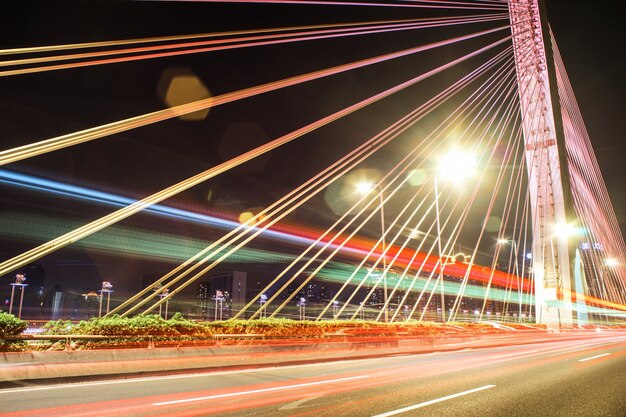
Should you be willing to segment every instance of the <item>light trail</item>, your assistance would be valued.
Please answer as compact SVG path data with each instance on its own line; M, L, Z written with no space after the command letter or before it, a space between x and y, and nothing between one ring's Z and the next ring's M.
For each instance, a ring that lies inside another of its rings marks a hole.
M86 201L90 201L116 207L125 207L138 201L131 198L47 179L7 170L0 169L0 183L2 183L21 188L26 188L56 195L62 195ZM158 204L145 209L148 213L174 219L184 220L194 224L203 224L226 230L231 230L241 226L241 223L205 214ZM309 245L314 240L306 236L274 230L268 229L263 231L263 235L277 240ZM356 252L361 254L362 250L355 248ZM252 230L261 230L253 226Z
M76 243L76 250L86 249L91 253L98 253L128 258L139 259L161 262L166 264L183 262L206 245L206 240L193 238L189 236L182 237L176 234L157 232L148 232L137 228L125 226L114 226L105 231ZM57 217L39 217L8 213L3 213L3 237L30 242L37 242L56 236L66 230L77 226L76 222L66 221ZM242 248L223 261L227 263L282 263L291 261L291 255L286 251L282 253L278 251L266 250L255 248ZM296 241L302 239L297 236L284 233L274 232L274 239L281 242ZM346 248L345 252L350 252L350 248ZM231 249L227 247L222 250Z
M56 239L4 262L0 264L0 275L7 273L45 255L85 237L181 192L267 152L346 115L397 91L393 88L340 111L334 114L267 143L243 154L154 194L62 236ZM489 48L499 45L510 38L508 37L489 46ZM429 47L417 47L421 50L434 47L432 43ZM346 66L339 66L346 70ZM210 103L214 102L211 98Z
M210 371L196 372L181 374L131 378L127 379L114 379L102 381L81 382L80 384L74 383L64 383L51 385L1 389L0 396L3 395L22 392L41 391L78 388L93 386L99 386L127 384L143 384L156 381L171 380L192 379L221 376L261 373L276 370L276 366L273 365L264 367L221 371ZM293 365L281 365L279 370L285 370L326 366L329 362L318 362ZM351 364L361 362L365 363L373 361L369 358L367 359L356 359L338 360L331 362L338 365L345 364ZM381 360L386 358L377 358Z
M352 381L369 377L366 375L362 375L360 376L348 377L329 380L318 381L291 385L260 389L220 394L208 396L183 399L163 402L153 403L154 406L160 406L209 400L218 399L264 393L312 387L313 386L317 386L342 382Z
M457 383L456 372L469 371L468 376L477 375L471 371L487 367L495 370L493 376L499 379L516 370L544 369L546 365L563 364L565 369L571 360L581 353L562 354L573 349L596 349L598 344L623 344L624 337L605 337L583 332L563 341L560 337L543 333L539 335L524 335L510 340L502 339L506 346L493 347L480 347L476 349L429 354L394 356L339 361L282 367L267 367L259 369L211 372L132 379L121 381L116 380L68 384L49 387L21 388L10 390L7 397L17 398L21 395L31 398L38 391L55 402L51 408L36 408L35 403L27 402L8 415L26 417L37 413L50 416L83 416L95 414L100 416L143 415L157 408L167 415L206 415L207 409L203 401L212 401L210 409L212 413L234 412L296 401L314 394L330 399L337 394L356 395L365 390L388 387L395 383L409 382L407 389L393 390L391 394L402 398L406 395L414 395L415 386L413 381L430 384L434 378L441 378L449 375L455 378L450 382ZM541 353L535 352L536 359L520 362L518 358L510 357L495 361L489 357L495 352L505 352L519 349L527 350L547 347L551 349ZM111 385L111 390L100 391L103 395L93 402L87 394L90 387ZM179 382L189 388L171 393L171 382ZM136 395L126 395L134 384L144 392ZM240 378L260 373L258 383ZM340 415L357 415L356 408L352 414L348 411ZM284 390L282 383L294 388ZM401 407L403 402L391 402ZM115 385L121 385L115 394ZM308 410L315 414L320 410ZM81 402L74 398L85 398ZM308 386L311 382L320 384ZM349 380L349 384L340 381ZM6 392L0 391L0 397ZM162 379L166 384L159 384Z
M0 182L16 186L29 188L48 193L67 196L114 206L122 206L134 201L130 198L46 179L43 179L29 175L0 169ZM187 221L196 224L204 224L228 230L241 226L241 224L216 217L162 205L155 205L145 211L152 214ZM149 242L160 237L152 233L142 236L142 231L130 230L124 233L133 236L133 241L128 243L128 249L134 249L134 253L148 257L165 256L169 259L178 260L182 255L175 257L175 251L168 249L169 245L163 246L168 242L173 242L174 236L162 236L163 241L155 246L160 248L159 252L150 251L146 252L141 249L142 245L133 245L134 241L141 242ZM298 234L269 229L263 229L264 236L280 241L308 245L316 241L315 240ZM113 240L108 245L106 241L107 237L106 236L84 246L88 248L106 248L113 253L125 249ZM344 275L339 269L328 269L320 272L320 277L330 281ZM361 256L366 253L363 249L346 245L341 250ZM485 295L477 285L474 290L468 291L468 295L476 297ZM40 233L44 231L36 222L30 221ZM494 299L502 299L503 295L496 291L493 295ZM264 259L269 259L276 254L265 253ZM29 231L20 226L21 236ZM422 285L417 285L413 289L423 289ZM39 239L44 235L30 236ZM336 244L332 244L331 248L338 248ZM451 291L458 286L451 285ZM240 254L240 256L248 257L248 255ZM114 235L106 235L112 238ZM407 267L411 265L407 261ZM117 232L113 229L112 234ZM197 246L202 242L197 242ZM321 242L316 243L321 246ZM256 228L252 230L261 230Z
M303 272L305 268L311 263L310 259L298 272L286 281L276 293L272 295L262 307L254 313L253 317L257 316L260 312L260 310L266 308L284 289L288 287L291 282L293 282L297 275ZM260 291L259 296L277 283L280 278L288 272L291 267L300 260L297 258L287 267L269 284L268 284L264 290ZM365 211L366 207L363 207L360 212L344 225L341 230L337 231L334 236L329 242L333 242L338 237L342 235L345 230ZM347 215L354 211L359 206L360 202L358 202L353 205L351 209L345 212L343 216L338 220L324 234L328 234L347 217ZM237 315L236 318L256 302L256 298L248 303ZM346 243L354 233L360 229L367 220L366 220L354 229L348 239L344 239L342 245ZM367 259L373 252L376 246L380 244L380 238L378 243L370 249L370 253L363 259ZM321 248L311 259L317 258L322 252L324 248ZM416 157L414 155L416 151L412 151L405 159L405 160L412 156L414 161ZM314 271L300 286L305 285L306 281L311 279L316 272ZM274 311L273 316L286 304L284 304ZM332 253L324 262L327 262L333 255ZM386 189L396 180L392 180L389 185L384 188ZM309 249L306 250L301 256L307 253ZM397 179L400 174L396 174L396 179ZM343 285L347 285L348 281ZM322 239L323 235L319 237ZM387 176L391 175L390 172ZM350 299L346 302L349 303ZM360 200L364 200L364 196L363 198ZM371 217L371 213L370 215L367 217ZM383 253L381 256L385 256ZM338 292L336 296L340 293Z

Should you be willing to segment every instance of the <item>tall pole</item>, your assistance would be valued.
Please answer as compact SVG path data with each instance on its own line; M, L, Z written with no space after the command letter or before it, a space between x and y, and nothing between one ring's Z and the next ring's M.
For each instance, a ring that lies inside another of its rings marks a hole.
M435 175L434 178L435 205L436 211L437 240L438 245L439 267L439 274L441 297L442 323L445 323L445 303L443 269L441 239L440 215L439 206L439 199L438 184L437 175Z
M380 206L381 220L382 246L383 272L383 287L384 295L383 293L384 301L384 321L388 323L388 291L386 275L386 256L385 249L386 251L385 232L385 223L384 210L383 191L381 185L376 185L379 189Z
M12 288L10 301L9 310L9 314L12 314L12 310L14 298L15 285L13 283L11 286Z
M605 265L601 265L600 268L600 283L599 287L600 293L600 298L604 300L604 301L608 301L607 296L606 287L604 281L604 271ZM605 322L609 324L609 317L607 313L603 314Z
M23 303L24 291L24 285L21 285L20 288L21 291L20 300L18 312L18 318L21 318L22 307Z
M518 249L517 244L515 240L511 240L512 244L512 248L514 253L515 258L514 263L514 273L519 281L518 256ZM522 320L522 287L521 283L518 283L518 321L521 322Z

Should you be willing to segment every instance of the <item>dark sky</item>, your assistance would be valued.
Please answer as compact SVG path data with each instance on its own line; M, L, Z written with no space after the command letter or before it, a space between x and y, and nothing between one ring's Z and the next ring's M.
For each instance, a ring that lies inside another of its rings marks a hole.
M10 165L5 168L132 197L143 197L218 163L237 150L222 146L225 140L242 131L251 133L258 144L286 133L400 81L425 62L443 62L459 52L445 50L437 54L426 54L386 66L382 76L373 69L341 75L329 80L245 100L234 105L212 109L204 123L167 121ZM415 45L414 32L367 38L253 49L240 53L223 52L0 78L0 132L5 149L163 108L157 89L164 70L182 68L198 73L213 96L269 81ZM420 10L365 8L156 2L81 2L16 2L0 18L0 47L6 48L219 31L306 24L408 18L422 15ZM626 197L624 193L626 142L626 119L623 114L624 82L624 17L621 3L596 8L587 2L549 0L549 16L611 196L622 230L626 230ZM332 127L275 152L256 166L252 164L223 175L174 199L173 204L203 212L208 209L234 212L265 205L325 166L352 146L403 115L411 105L405 92L391 105L365 110ZM163 272L166 266L63 249L58 256L42 260L50 276L61 282L80 281L86 288L104 278L137 281L144 273ZM111 208L2 187L2 215L41 214L58 221L59 231L70 230L71 222L82 224L110 212ZM180 235L185 239L214 238L216 232L144 215L120 223L122 227L148 229L156 233ZM0 253L5 260L34 246L37 241L15 241L6 233L0 236ZM307 222L313 212L319 215L321 228L333 214L319 201L293 221ZM455 33L456 29L442 35L428 31L424 39L440 39ZM434 91L448 75L435 79L425 91Z
M626 32L625 23L626 16L623 2L614 2L602 6L580 1L551 0L547 2L551 25L565 63L580 108L620 225L623 236L626 229L626 193L624 185L626 180L626 165L623 160L626 153L626 120L624 112L624 97L626 97L626 86L624 80L626 75L625 46Z

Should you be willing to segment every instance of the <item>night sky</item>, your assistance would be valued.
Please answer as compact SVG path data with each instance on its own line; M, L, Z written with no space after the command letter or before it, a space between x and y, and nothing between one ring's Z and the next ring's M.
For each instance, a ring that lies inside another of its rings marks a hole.
M144 197L246 150L279 136L406 79L415 70L428 63L444 62L459 52L446 50L388 64L382 73L375 68L349 73L211 109L206 119L200 122L166 121L2 167L14 171L134 198ZM158 89L166 71L197 74L213 96L270 81L416 45L415 33L427 40L444 39L464 29L448 29L443 33L418 31L335 40L201 54L0 78L0 132L3 150L164 108ZM7 48L322 23L410 18L424 15L420 10L340 7L150 2L15 2L0 16L0 47ZM623 113L624 81L624 6L620 3L595 8L588 2L548 1L549 17L588 129L623 233L626 228L626 196L624 192L626 141L626 119ZM172 206L236 220L237 213L267 205L391 122L413 107L407 93L400 93L396 101L372 107L261 158L168 200ZM4 261L42 242L17 237L37 217L43 225L52 221L55 229L47 232L60 234L112 211L112 207L0 185L2 222L0 234L0 255ZM39 261L46 268L48 281L87 290L106 278L134 288L144 275L168 270L171 261L151 263L106 252L67 248ZM120 222L117 239L133 236L136 230L177 237L191 246L195 239L214 239L221 231L142 214ZM335 217L319 198L290 219L295 224L308 225L315 216L321 229ZM444 74L420 90L425 97L453 75ZM244 144L236 141L242 134L249 138Z

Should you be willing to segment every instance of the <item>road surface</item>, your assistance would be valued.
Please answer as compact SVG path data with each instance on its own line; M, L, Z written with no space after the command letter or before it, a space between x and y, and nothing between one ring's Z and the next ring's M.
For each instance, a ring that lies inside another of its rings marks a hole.
M19 387L0 390L0 416L22 417L117 416L274 416L431 416L586 416L626 416L626 333L588 333L577 340L562 340L557 337L552 341L500 347L414 355L407 355L246 370L165 375L151 377Z

